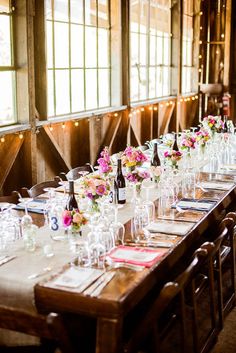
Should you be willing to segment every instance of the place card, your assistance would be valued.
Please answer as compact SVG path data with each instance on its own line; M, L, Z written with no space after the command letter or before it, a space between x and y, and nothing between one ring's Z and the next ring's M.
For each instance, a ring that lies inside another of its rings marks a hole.
M81 292L85 289L104 273L104 271L102 270L90 268L74 267L69 267L69 268L64 271L64 272L59 274L58 276L53 279L49 285L51 287L58 287L65 288L76 289L77 292Z
M145 229L146 229L151 233L158 233L174 234L183 236L183 235L187 234L190 230L195 224L190 222L180 222L160 220L160 221L151 222Z
M202 188L207 189L222 190L226 191L231 189L231 188L235 186L235 184L230 182L215 182L208 181L204 182L200 182L202 183L200 184Z
M162 257L168 250L164 249L160 249L156 250L148 248L140 247L133 247L120 245L114 249L107 255L112 261L117 262L131 263L131 264L143 266L148 267L150 267L162 258Z

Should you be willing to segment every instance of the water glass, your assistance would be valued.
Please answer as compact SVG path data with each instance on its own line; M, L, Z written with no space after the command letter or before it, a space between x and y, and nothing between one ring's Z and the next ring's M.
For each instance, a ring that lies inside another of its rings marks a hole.
M182 196L185 198L195 199L196 195L196 176L194 172L192 171L187 171L183 174L182 187Z
M149 214L148 209L145 205L141 204L135 206L133 222L133 237L135 242L137 242L144 238L145 238L145 228L148 226L149 222Z

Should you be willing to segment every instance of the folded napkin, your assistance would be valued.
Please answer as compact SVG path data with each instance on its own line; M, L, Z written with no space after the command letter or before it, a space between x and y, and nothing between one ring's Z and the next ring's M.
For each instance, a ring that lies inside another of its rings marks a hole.
M45 206L46 200L45 200L39 199L41 200L34 200L28 203L27 206L27 210L30 212L41 214L44 214L45 208ZM18 203L14 208L14 209L19 210L25 210L25 204L23 203Z
M70 267L51 281L50 286L51 287L62 287L67 288L76 289L76 292L81 292L85 289L104 273L104 271L98 269L88 268L74 267Z
M202 183L200 184L202 188L207 189L224 190L224 191L229 190L234 186L235 186L235 184L230 182L215 182L208 181L204 182L200 182Z
M150 267L162 258L162 256L169 250L165 249L160 249L156 250L148 248L140 247L132 247L120 245L121 246L118 246L110 252L107 256L115 262L121 262L128 263L141 266Z
M215 205L216 201L208 200L187 199L183 199L181 200L175 204L172 205L172 208L178 208L185 210L207 211L208 211Z
M162 233L171 234L184 235L189 232L189 230L193 227L195 223L187 222L163 221L165 220L161 221L162 220L159 221L151 222L145 229L152 233Z

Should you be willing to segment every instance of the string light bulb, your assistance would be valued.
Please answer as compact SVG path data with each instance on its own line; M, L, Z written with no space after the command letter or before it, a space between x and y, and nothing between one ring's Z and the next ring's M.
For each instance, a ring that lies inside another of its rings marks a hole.
M53 131L53 126L51 124L49 127L50 132L51 131Z
M79 122L77 121L76 120L74 124L76 128L77 127L79 126Z
M132 117L132 113L129 113L129 117L131 118Z
M117 117L118 115L118 113L114 113L114 117Z
M19 133L19 138L22 139L23 139L23 133Z
M2 144L3 143L5 142L5 137L3 135L0 140Z
M65 129L65 123L62 123L62 129Z
M159 110L158 109L155 105L154 110L155 111Z
M141 112L145 112L143 111L145 110L143 106L141 109Z
M153 110L153 107L151 106L150 105L148 109L151 111Z

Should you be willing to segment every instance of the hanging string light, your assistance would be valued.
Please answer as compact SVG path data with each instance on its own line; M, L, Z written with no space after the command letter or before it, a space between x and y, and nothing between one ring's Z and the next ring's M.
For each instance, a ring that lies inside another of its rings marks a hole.
M3 135L0 140L2 144L3 143L5 142L5 137Z

